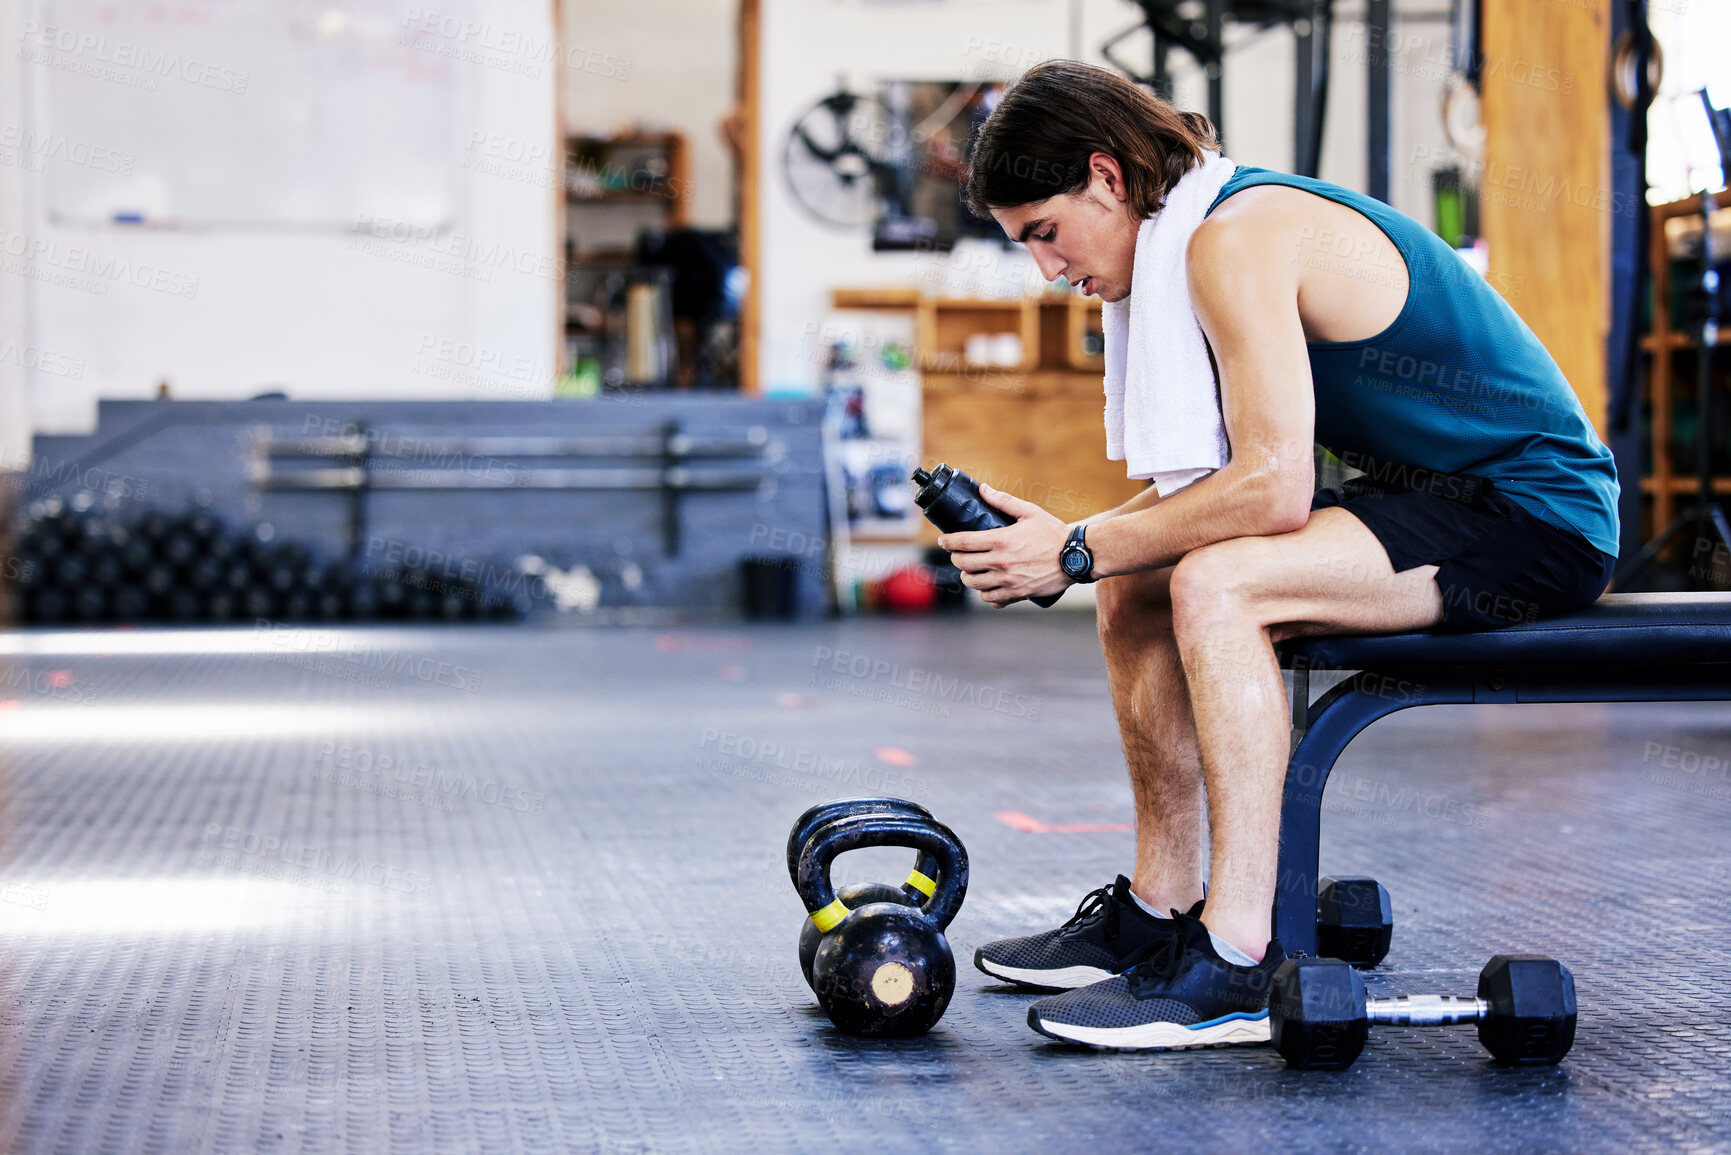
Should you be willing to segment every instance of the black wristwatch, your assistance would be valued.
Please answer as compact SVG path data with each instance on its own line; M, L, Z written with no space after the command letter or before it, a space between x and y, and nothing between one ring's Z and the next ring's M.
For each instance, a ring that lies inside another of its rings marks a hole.
M1094 559L1091 551L1084 542L1086 524L1078 524L1071 531L1059 555L1059 564L1063 573L1073 581L1080 584L1092 583L1097 579L1093 573Z

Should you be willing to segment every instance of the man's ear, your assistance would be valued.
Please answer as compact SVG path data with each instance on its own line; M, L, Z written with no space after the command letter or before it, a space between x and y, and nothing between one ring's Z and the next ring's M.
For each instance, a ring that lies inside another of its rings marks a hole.
M1116 159L1107 153L1096 151L1089 155L1088 164L1090 184L1099 185L1118 202L1127 202L1128 196L1121 167Z

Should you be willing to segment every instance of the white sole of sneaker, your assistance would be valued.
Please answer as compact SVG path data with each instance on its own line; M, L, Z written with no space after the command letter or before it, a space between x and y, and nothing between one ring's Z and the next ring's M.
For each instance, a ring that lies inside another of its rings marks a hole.
M1042 970L1008 967L977 956L976 968L993 977L1024 985L1055 990L1066 990L1079 988L1113 977L1112 972L1093 967L1081 966Z
M1160 1049L1189 1049L1219 1046L1264 1044L1271 1040L1267 1013L1255 1016L1232 1015L1210 1023L1193 1027L1167 1022L1161 1022L1123 1028L1095 1028L1047 1022L1030 1013L1029 1023L1037 1032L1062 1040L1099 1048L1135 1050Z

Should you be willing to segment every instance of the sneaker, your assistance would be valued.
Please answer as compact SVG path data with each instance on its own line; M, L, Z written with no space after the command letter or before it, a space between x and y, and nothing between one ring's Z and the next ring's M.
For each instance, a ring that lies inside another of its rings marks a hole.
M1120 874L1113 884L1096 889L1084 897L1073 916L1059 928L1029 936L1000 940L975 949L975 968L994 978L1040 989L1065 990L1086 986L1119 973L1141 952L1173 935L1173 921L1148 914L1131 896L1129 879ZM1190 913L1199 916L1203 905L1199 900Z
M1029 1007L1028 1024L1039 1033L1064 1041L1108 1049L1178 1049L1241 1044L1259 1044L1269 1042L1268 1004L1274 970L1285 958L1279 943L1271 940L1262 963L1246 967L1226 962L1215 952L1207 930L1198 917L1175 913L1176 932L1155 943L1124 973L1082 988L1036 1001Z

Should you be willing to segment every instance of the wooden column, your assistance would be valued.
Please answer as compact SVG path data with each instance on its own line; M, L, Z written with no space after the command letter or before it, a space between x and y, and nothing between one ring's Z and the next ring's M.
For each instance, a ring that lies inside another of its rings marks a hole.
M1611 196L1608 71L1610 0L1570 0L1566 3L1529 0L1484 0L1482 117L1486 131L1485 165L1480 184L1480 227L1489 245L1491 278L1556 359L1602 438L1606 436L1607 398L1606 340L1609 325Z
M744 119L740 153L740 194L738 212L739 259L749 278L739 317L738 356L741 393L750 395L760 392L759 367L759 303L761 299L760 221L761 203L759 184L760 144L760 90L761 0L739 0L739 97Z

